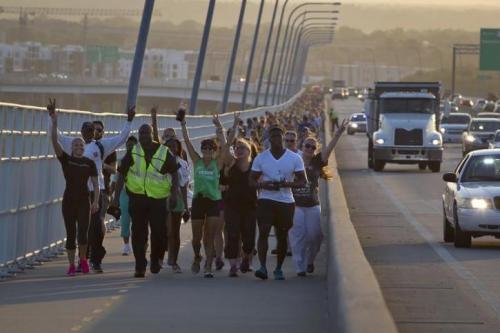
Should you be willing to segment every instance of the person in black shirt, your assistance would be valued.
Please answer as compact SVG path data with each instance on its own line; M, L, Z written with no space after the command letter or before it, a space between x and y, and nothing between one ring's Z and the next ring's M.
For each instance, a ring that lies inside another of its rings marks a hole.
M170 195L164 198L154 198L147 195L147 193L142 194L130 192L127 184L127 193L129 196L129 211L132 221L132 245L134 256L136 261L135 268L135 277L139 278L144 277L147 264L146 255L146 245L148 237L148 224L151 229L151 261L150 270L152 274L157 274L162 267L160 260L167 248L167 231L166 227L167 197L169 198L171 207L175 207L179 189L176 157L168 150L165 160L160 168L157 172L163 175L170 174L172 178L171 185ZM137 159L144 159L146 164L146 168L149 168L154 155L161 146L158 142L153 141L153 130L151 126L147 124L143 124L139 129L139 144L145 156L136 156ZM130 168L134 165L134 159L132 155L135 150L128 151L122 160L118 172L119 172L116 184L115 195L113 201L112 206L119 207L119 197L124 184L124 180L129 172Z
M62 211L65 224L67 238L66 245L69 263L67 274L74 277L76 270L75 264L76 244L76 238L78 234L78 243L80 259L80 263L83 273L89 273L89 266L87 260L88 231L90 219L90 214L99 211L99 190L96 165L93 161L83 156L85 143L82 138L75 138L72 142L72 156L69 155L64 152L57 138L57 121L56 104L55 100L51 100L47 108L52 121L51 138L55 153L61 164L66 182L66 186L63 197L62 206ZM94 187L94 199L91 204L87 184L90 176Z
M344 120L331 142L318 153L319 143L315 137L309 137L305 138L302 152L302 156L307 176L309 182L304 186L292 189L296 207L295 208L293 226L289 231L289 239L291 244L292 256L298 276L304 277L308 273L314 273L314 261L320 249L323 237L321 226L321 212L319 196L319 178L332 179L325 167L327 166L329 158L340 137L347 127L348 122Z

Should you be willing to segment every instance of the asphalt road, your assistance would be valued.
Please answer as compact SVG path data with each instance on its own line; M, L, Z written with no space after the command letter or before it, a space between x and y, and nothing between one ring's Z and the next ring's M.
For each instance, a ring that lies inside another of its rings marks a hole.
M284 270L287 281L262 281L255 278L251 272L236 278L228 278L228 264L211 279L204 279L202 274L194 275L190 272L192 257L190 224L183 224L182 229L180 259L180 265L183 269L183 274L175 274L168 268L154 276L148 273L145 279L133 279L133 257L121 256L121 240L117 231L107 235L105 242L108 254L103 263L105 274L90 274L86 276L66 277L64 273L67 266L65 258L61 257L34 270L21 274L17 277L0 283L0 333L17 333L32 332L42 333L71 332L187 332L221 333L228 332L326 332L327 319L326 262L324 245L318 260L316 273L305 278L297 277L292 267L291 258L287 258ZM268 258L268 269L274 269L275 255ZM274 247L274 238L270 238L270 249ZM254 268L258 264L254 258Z
M445 147L445 157L441 174L428 171L419 171L416 165L405 165L387 164L383 173L376 173L367 169L367 138L365 134L343 137L336 150L337 161L352 220L366 256L373 268L383 292L384 297L400 331L407 332L499 332L500 304L500 241L490 237L473 239L472 249L457 249L451 244L442 243L442 209L441 198L444 188L442 173L452 171L461 159L460 145L449 145ZM334 102L338 112L345 116L355 112L361 112L362 104L354 100Z

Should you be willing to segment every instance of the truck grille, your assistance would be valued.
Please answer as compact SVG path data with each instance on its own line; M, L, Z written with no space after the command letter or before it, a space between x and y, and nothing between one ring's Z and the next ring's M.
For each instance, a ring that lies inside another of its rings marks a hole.
M419 146L423 146L423 138L422 129L414 129L409 131L405 129L399 128L398 127L395 131L395 145Z

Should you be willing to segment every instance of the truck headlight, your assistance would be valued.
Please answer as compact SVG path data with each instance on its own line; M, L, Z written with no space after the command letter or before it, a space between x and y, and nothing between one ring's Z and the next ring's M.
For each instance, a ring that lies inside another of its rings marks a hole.
M493 205L491 200L486 198L466 198L460 203L459 207L461 208L472 209L489 209L493 208Z
M356 123L352 123L350 124L352 128L358 128L358 124Z
M476 139L473 135L467 134L465 138L466 140L466 141L470 142L474 142Z
M443 134L445 134L446 130L445 128L440 128L440 132Z
M438 139L434 139L431 141L432 145L436 145L436 146L441 144L441 141Z
M376 138L375 142L380 145L383 145L385 142L385 140L381 138L377 139Z

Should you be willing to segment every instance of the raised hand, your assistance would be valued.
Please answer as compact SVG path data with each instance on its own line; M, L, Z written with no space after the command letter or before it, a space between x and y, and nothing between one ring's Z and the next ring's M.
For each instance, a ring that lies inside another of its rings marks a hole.
M220 121L219 116L218 114L213 114L213 116L212 121L214 125L218 128L222 127L222 125Z
M135 108L136 110L136 106L134 105L129 108L128 107L127 114L129 123L130 122L134 119L136 113Z
M50 99L49 97L49 104L47 105L47 109L51 118L53 123L57 123L56 103L56 99Z
M155 118L156 118L156 117L158 113L158 107L159 106L155 105L151 108L150 112L151 116Z

